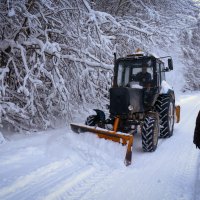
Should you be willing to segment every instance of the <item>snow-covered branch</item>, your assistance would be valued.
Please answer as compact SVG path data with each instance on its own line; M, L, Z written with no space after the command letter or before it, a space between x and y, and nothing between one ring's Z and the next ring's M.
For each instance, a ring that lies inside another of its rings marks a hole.
M190 0L172 0L160 2L159 0L92 0L77 0L73 1L67 0L54 1L48 0L23 0L7 1L0 1L0 122L1 126L7 124L19 129L43 129L53 126L62 120L67 123L72 119L78 109L82 110L88 105L93 108L97 107L101 108L108 102L107 98L113 67L113 53L117 52L117 56L124 56L131 53L138 47L148 50L169 48L174 43L183 44L182 56L188 59L188 65L197 65L199 61L199 33L200 25L198 16L199 12L198 6ZM192 73L187 73L188 80L194 80L198 75L193 68ZM198 87L192 81L191 85L196 88Z

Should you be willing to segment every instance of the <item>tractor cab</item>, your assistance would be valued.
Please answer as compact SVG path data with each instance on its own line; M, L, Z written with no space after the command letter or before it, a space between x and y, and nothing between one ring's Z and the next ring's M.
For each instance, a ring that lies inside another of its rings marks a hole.
M123 87L138 88L142 89L143 88L150 87L156 85L156 76L154 76L153 60L150 58L136 59L132 59L129 58L125 59L119 59L116 64L116 73L117 71L116 78L116 86L119 87Z
M161 88L161 84L164 79L165 81L165 72L173 69L172 62L171 58L168 61L168 68L165 68L164 64L161 60L152 55L145 54L142 52L134 54L121 58L115 60L114 73L114 77L113 86L110 90L110 113L114 115L119 115L144 112L150 110L155 103L156 100L159 95Z
M125 57L117 59L115 58L114 74L114 78L113 87L126 87L135 88L156 87L160 87L161 84L164 79L165 81L165 72L169 72L167 71L173 70L173 65L171 57L167 56L166 57L156 58L156 57L152 55L146 54L143 52L137 52L137 53L129 55ZM165 67L164 62L160 59L165 59L163 58L168 58L168 67Z

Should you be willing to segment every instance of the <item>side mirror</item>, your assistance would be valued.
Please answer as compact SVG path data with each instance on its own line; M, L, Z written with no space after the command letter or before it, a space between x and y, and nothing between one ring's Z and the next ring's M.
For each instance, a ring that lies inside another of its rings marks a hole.
M168 59L168 68L171 70L173 70L173 63L172 59Z

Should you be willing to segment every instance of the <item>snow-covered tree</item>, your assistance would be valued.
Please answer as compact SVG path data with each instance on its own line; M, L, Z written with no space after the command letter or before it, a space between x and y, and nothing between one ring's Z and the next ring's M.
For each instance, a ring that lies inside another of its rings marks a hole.
M110 72L112 68L111 52L112 52L107 36L103 36L98 24L98 13L94 14L86 1L82 1L82 7L80 2L60 1L37 1L33 0L23 1L18 0L13 2L2 1L0 7L1 19L0 28L1 46L0 69L1 73L0 78L0 114L1 124L7 124L12 125L18 129L35 129L46 128L52 125L60 119L67 122L73 116L73 112L85 103L101 104L108 89L108 81L110 78ZM103 22L107 16L99 16Z
M117 52L118 57L132 53L138 47L148 51L157 48L165 49L176 43L183 46L181 56L187 60L188 64L199 62L197 57L199 33L199 7L191 0L162 1L158 0L77 0L73 1L67 0L1 0L0 5L0 124L14 127L19 130L24 129L36 130L54 126L61 121L68 123L79 111L90 106L91 108L102 107L106 104L108 91L111 84L111 78L113 67L113 53ZM189 80L198 75L192 69L191 74L186 76ZM200 87L190 83L193 88ZM195 47L194 53L190 47Z

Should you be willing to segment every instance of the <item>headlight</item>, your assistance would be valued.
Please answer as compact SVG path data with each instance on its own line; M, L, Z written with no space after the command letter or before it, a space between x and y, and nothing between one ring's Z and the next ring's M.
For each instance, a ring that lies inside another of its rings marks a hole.
M132 111L133 110L133 106L131 105L129 105L128 108L129 111Z

